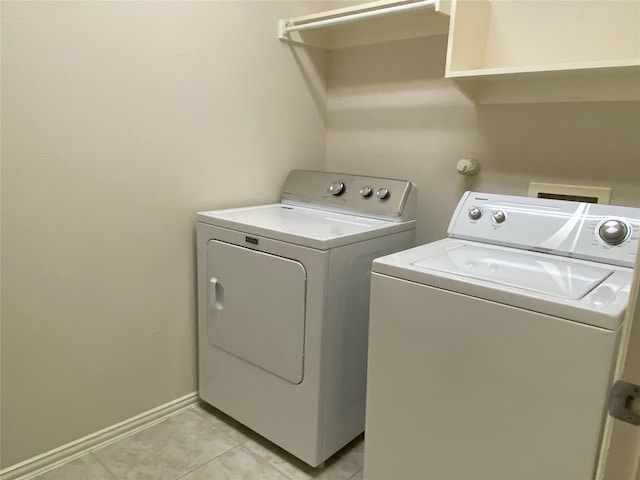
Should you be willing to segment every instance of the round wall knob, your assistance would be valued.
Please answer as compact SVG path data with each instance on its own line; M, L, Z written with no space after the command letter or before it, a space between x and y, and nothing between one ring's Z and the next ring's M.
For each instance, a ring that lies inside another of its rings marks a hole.
M477 207L473 207L468 213L469 218L473 220L477 220L481 218L482 216L482 211L481 209Z
M474 175L479 171L480 167L479 163L473 159L462 159L457 162L456 168L458 173L462 175Z
M373 190L372 187L368 186L365 186L360 189L360 194L363 198L367 198L371 196L373 194Z
M626 240L628 232L628 226L622 221L613 219L609 219L602 223L598 231L600 238L606 243L610 245L618 245L622 243Z
M340 181L341 182L335 182L330 185L328 189L328 190L332 195L337 196L341 195L345 191L345 187L344 183Z
M503 223L506 219L506 214L502 211L495 211L492 216L493 221L497 223Z
M390 193L388 189L383 187L379 189L378 189L376 193L376 195L379 199L384 200L388 199L390 197Z

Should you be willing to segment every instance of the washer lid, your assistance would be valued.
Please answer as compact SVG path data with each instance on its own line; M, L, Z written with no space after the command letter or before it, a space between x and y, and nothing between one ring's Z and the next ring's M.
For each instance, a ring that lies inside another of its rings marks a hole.
M576 300L582 298L612 274L613 270L606 268L572 262L556 257L534 256L516 251L507 252L479 245L465 245L446 251L413 263L415 266L454 274L548 295L564 299Z
M477 298L479 302L487 300L601 328L614 331L622 324L630 293L634 269L623 267L475 242L448 238L375 259L372 265L372 272ZM432 314L446 315L446 306L430 305L429 310L424 312L425 318Z
M415 228L415 221L397 222L334 212L320 209L282 204L265 205L197 213L198 222L231 229L247 233L323 250Z

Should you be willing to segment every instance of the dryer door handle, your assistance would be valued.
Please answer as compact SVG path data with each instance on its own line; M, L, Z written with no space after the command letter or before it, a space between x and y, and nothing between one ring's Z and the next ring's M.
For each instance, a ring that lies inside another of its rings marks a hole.
M224 307L224 288L217 278L211 277L209 281L208 287L209 307L215 310L222 310Z

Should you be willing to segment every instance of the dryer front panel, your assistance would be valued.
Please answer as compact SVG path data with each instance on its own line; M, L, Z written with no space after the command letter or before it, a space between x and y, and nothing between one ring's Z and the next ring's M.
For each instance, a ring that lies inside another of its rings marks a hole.
M301 262L211 239L207 245L207 335L210 344L284 379L293 384L298 384L303 380L306 280L306 271Z

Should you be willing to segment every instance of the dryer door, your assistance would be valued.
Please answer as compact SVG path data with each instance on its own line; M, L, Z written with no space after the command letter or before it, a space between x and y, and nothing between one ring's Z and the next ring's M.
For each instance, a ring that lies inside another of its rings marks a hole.
M296 261L211 239L207 246L207 330L209 342L219 348L296 385L302 381L303 371L306 282L306 272L304 266Z

